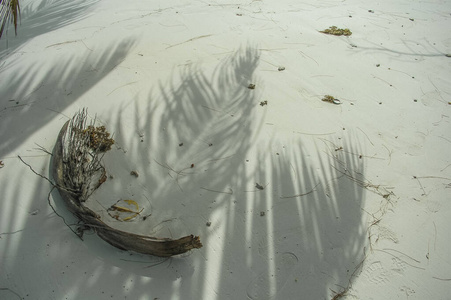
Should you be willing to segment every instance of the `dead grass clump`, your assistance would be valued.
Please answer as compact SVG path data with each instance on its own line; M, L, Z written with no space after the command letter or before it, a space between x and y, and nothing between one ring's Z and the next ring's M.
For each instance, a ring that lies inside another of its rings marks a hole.
M110 138L110 133L106 130L105 126L93 127L95 126L89 125L84 131L85 134L88 134L89 138L89 146L92 150L100 152L106 152L111 149L111 146L115 143L114 139Z
M348 36L352 35L352 32L347 28L344 29L338 28L336 26L332 26L328 28L330 29L326 29L322 31L319 32L332 35L340 36L345 35L343 36Z

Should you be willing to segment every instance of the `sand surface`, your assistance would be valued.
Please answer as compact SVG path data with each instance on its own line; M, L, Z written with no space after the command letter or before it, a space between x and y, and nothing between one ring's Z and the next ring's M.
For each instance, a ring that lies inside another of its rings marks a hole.
M16 37L12 26L0 44L0 299L360 299L449 299L451 291L450 223L451 203L451 34L451 5L449 1L333 1L293 0L271 1L137 1L21 0L22 20ZM50 208L49 201L69 225L78 221L69 213L49 182L33 173L17 156L42 175L49 178L50 154L62 125L85 106L91 117L112 132L116 143L103 159L109 177L88 202L111 226L150 236L176 238L189 234L199 235L204 247L170 259L145 256L116 249L88 231L81 241ZM120 200L134 200L144 211L129 223L111 219L105 209ZM337 36L320 33L331 26L351 29L351 36ZM332 95L340 104L321 101L325 95Z

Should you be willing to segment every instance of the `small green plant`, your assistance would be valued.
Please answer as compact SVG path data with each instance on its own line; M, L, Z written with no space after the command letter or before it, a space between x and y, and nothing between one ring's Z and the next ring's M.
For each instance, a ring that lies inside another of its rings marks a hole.
M0 32L0 39L2 36L4 31L8 24L8 23L12 23L14 24L15 32L16 36L17 34L17 27L18 21L20 17L20 7L19 0L0 0L0 25L1 23Z

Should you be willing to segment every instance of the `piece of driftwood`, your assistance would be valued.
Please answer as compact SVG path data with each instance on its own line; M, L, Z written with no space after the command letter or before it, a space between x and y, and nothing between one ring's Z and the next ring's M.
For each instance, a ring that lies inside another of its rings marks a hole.
M191 235L175 240L167 238L158 238L135 234L123 231L110 227L101 220L100 216L83 204L87 199L106 179L105 170L100 163L101 158L96 151L89 148L87 133L83 128L86 123L86 111L84 110L75 115L73 119L66 122L60 131L53 151L52 166L53 177L57 188L68 209L82 222L83 226L91 229L96 232L98 236L110 244L122 250L129 250L144 254L166 257L181 254L193 249L202 247L199 237Z

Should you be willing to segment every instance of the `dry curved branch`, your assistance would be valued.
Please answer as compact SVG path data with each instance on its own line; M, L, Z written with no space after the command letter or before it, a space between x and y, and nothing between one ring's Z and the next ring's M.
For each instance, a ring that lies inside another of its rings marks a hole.
M81 154L71 150L71 147L79 147L79 145L73 145L74 141L73 135L80 127L76 125L85 124L86 114L83 110L75 116L72 120L66 122L60 131L53 152L52 164L51 168L56 186L69 211L73 213L85 226L95 231L97 235L110 244L122 250L129 250L144 254L166 257L181 254L193 249L202 247L199 237L191 235L175 240L167 238L158 238L130 233L115 229L104 223L96 213L82 203L90 196L89 189L85 186L91 186L91 180L95 171L105 172L99 160L95 170L90 169L91 172L88 177L84 174L79 173L87 171L82 167L78 170L71 169L70 159L76 158L77 162L86 161L86 152ZM73 178L69 178L68 175L73 177L75 172L79 172L78 178L84 178L84 182L74 184ZM92 189L93 192L104 181L98 180L98 182ZM94 158L87 158L92 167L92 161L98 159L94 154ZM72 137L66 142L66 136ZM72 157L75 155L79 157Z

